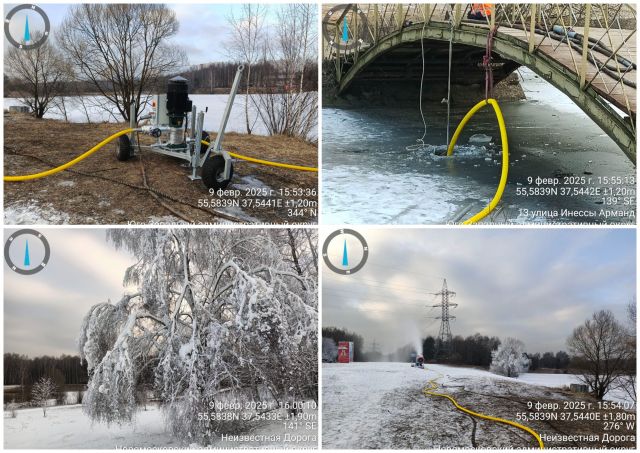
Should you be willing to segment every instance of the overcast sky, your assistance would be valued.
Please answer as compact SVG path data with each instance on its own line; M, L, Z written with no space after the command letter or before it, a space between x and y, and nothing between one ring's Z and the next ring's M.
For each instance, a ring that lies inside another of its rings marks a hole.
M231 29L228 24L227 18L232 14L242 16L242 4L198 4L178 3L166 5L176 12L180 26L178 34L170 41L185 50L191 65L230 60L225 43L229 40ZM38 3L50 19L52 32L55 37L55 31L68 13L69 4ZM22 36L24 20L17 13L11 25L17 29L11 33L16 37ZM265 26L274 23L276 16L276 10L282 6L274 4L269 5ZM19 4L4 4L4 16L14 7ZM39 24L31 22L30 26L36 30ZM5 47L7 42L5 38Z
M374 338L386 353L428 334L437 335L439 309L426 307L437 303L438 299L431 294L442 289L442 278L447 278L449 289L458 292L454 300L459 305L451 311L458 318L450 322L453 334L468 335L476 333L501 337L514 336L524 341L529 352L566 349L565 340L572 330L596 310L611 309L620 320L625 318L625 305L635 294L635 234L629 229L402 229L384 230L359 227L370 248L369 260L360 272L350 276L338 276L323 266L323 326L344 327L362 334L368 348ZM134 258L106 242L104 229L48 229L42 229L51 246L51 258L46 270L31 276L23 276L13 272L4 264L5 351L31 355L76 353L76 341L82 319L92 305L108 300L117 301L124 292L122 277ZM5 240L14 230L6 230ZM33 260L37 252L32 244Z
M369 349L374 339L381 347L382 352L390 352L427 335L437 336L440 321L432 318L440 314L438 308L425 308L440 302L432 293L439 292L446 277L449 289L458 292L453 302L459 305L451 311L457 318L451 322L452 334L466 336L476 333L503 338L511 336L521 339L529 352L566 350L566 337L596 310L611 309L619 320L625 320L625 306L635 295L636 253L634 230L622 229L428 229L374 230L359 228L370 246L369 260L363 269L351 276L339 276L323 266L323 326L343 327L361 334L365 340L365 349Z
M69 354L77 354L76 342L83 317L93 305L107 300L118 301L125 291L122 284L125 269L134 262L132 257L125 252L115 250L113 246L106 242L106 231L102 229L47 229L39 230L47 237L51 250L50 261L45 269L36 274L27 276L14 273L4 262L4 351L25 354L31 356ZM34 262L37 251L32 242L31 247ZM5 240L16 230L5 230Z

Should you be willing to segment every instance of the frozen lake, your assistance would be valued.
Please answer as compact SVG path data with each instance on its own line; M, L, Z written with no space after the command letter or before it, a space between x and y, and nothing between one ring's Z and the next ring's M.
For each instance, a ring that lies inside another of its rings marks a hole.
M121 122L122 120L114 107L107 108L103 107L105 99L101 96L86 96L82 98L73 96L63 98L66 106L68 120L72 122ZM218 131L228 98L227 94L204 95L200 94L191 94L190 98L199 111L208 108L205 118L204 128L208 131ZM246 95L238 94L235 99L234 105L225 131L230 132L246 133L245 106L247 99ZM250 123L252 127L252 133L259 135L268 135L268 131L259 116L251 100L249 106ZM64 115L60 107L53 107L45 114L45 118L65 120ZM4 109L14 106L23 105L18 98L4 98ZM317 129L312 132L310 139L317 139ZM143 110L145 114L151 107L147 105Z
M446 104L424 104L427 131L425 141L430 146L420 151L408 151L406 147L415 143L424 131L416 99L415 106L328 108L322 109L323 220L331 224L438 224L450 222L462 208L471 205L473 214L483 208L494 195L501 170L501 148L499 143L482 146L467 144L472 134L485 134L499 140L498 126L492 108L484 108L476 114L463 131L453 158L437 156L434 151L446 148ZM495 221L511 223L635 223L635 218L626 215L635 212L635 167L619 148L571 99L527 69L520 68L521 82L527 100L500 103L507 127L510 159L508 183L501 202L506 214ZM587 175L593 179L592 187L610 187L632 195L630 204L603 205L603 196L592 193L521 196L516 188L532 187L528 179ZM626 211L623 215L595 219L571 213L603 209ZM451 107L451 134L471 105ZM626 182L613 185L596 184L597 179L619 178ZM569 214L556 216L547 214L565 209L570 210Z

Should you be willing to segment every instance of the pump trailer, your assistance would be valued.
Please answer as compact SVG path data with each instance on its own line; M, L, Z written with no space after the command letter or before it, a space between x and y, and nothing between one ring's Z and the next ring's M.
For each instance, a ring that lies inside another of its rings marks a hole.
M127 161L136 155L136 149L144 148L153 152L166 155L187 161L190 172L189 178L193 180L201 179L207 188L216 190L225 188L230 182L233 175L233 164L231 156L221 146L227 124L239 86L244 66L240 65L237 70L215 141L211 142L208 133L204 131L204 115L209 110L199 111L189 98L189 88L187 79L179 76L169 80L166 94L155 95L152 102L152 113L137 119L135 104L131 105L130 127L133 131L129 134L118 137L116 149L116 156L119 161ZM142 145L136 137L139 131L158 140L150 145ZM148 120L147 124L138 127L138 121Z

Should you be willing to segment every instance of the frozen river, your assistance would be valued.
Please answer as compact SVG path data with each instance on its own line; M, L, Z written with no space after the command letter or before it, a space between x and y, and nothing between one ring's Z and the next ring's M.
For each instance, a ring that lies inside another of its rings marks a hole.
M442 150L446 142L446 105L424 105L427 127L426 143L432 145L421 151L407 151L406 147L415 143L422 134L423 126L416 99L416 107L323 108L322 128L323 197L322 212L324 221L333 224L432 224L450 222L463 207L473 206L473 213L483 208L494 195L499 178L501 162L499 143L484 147L467 144L472 134L485 134L499 139L498 126L492 109L487 107L476 114L463 131L453 159L435 155L434 150ZM636 223L627 214L635 211L635 168L614 142L566 96L523 67L520 71L527 100L500 103L507 125L510 155L509 180L502 200L503 216L493 221L512 223ZM517 189L530 187L529 178L563 178L583 175L592 179L586 186L599 187L601 191L579 192L523 196ZM615 188L618 194L628 196L627 205L622 198L613 205L604 203L603 187ZM471 105L465 105L452 109L451 132ZM584 211L626 211L610 217L585 217Z

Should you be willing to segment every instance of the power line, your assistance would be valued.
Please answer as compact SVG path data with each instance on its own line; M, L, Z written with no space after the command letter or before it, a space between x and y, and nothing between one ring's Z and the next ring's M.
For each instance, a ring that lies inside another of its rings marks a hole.
M449 358L451 353L452 339L452 335L450 325L450 320L456 318L449 313L450 308L455 308L459 304L453 303L450 301L456 294L455 292L448 290L446 278L444 279L442 289L437 295L441 297L441 303L432 306L441 308L441 315L435 319L441 319L441 322L438 337L438 342L436 350L436 358Z

